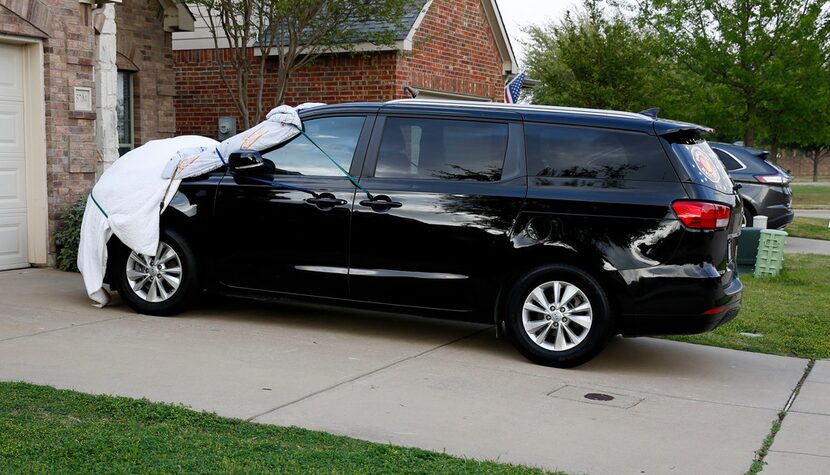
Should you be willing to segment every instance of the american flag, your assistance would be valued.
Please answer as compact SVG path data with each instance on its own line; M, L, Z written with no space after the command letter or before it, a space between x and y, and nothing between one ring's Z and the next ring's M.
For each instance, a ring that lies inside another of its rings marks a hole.
M520 93L527 74L526 75L526 71L522 71L521 73L516 76L505 86L504 95L505 103L512 104L516 103L519 99Z

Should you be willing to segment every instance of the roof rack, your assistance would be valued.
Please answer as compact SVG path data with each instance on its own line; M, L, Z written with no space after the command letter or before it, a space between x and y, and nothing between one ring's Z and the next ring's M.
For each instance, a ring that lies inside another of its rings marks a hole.
M389 101L386 104L392 104L445 106L507 110L516 110L560 113L564 114L585 115L634 119L651 121L655 119L643 114L630 112L609 110L553 106L521 104L512 104L489 102L479 102L455 100L429 99L398 99Z

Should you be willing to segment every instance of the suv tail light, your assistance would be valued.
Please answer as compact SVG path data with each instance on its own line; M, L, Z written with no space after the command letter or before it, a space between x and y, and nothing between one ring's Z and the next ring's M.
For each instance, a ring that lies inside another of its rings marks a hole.
M705 202L695 201L677 201L672 204L673 210L684 225L688 228L692 229L713 230L726 228L729 223L731 215L731 209L723 205Z
M755 178L760 182L766 184L788 184L791 180L787 177L780 175L756 175Z

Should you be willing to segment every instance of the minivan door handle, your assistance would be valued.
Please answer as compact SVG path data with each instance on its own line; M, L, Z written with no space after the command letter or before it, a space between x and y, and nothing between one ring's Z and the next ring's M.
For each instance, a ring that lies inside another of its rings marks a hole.
M363 200L358 203L362 206L372 208L373 211L380 212L387 211L392 208L400 208L402 205L402 203L396 201L392 201L391 198L385 195L378 195L370 199Z
M336 206L341 206L347 204L347 201L343 199L339 199L335 198L333 194L327 193L323 193L315 197L306 199L306 202L312 204L316 205L318 208L326 210L326 209L330 209Z

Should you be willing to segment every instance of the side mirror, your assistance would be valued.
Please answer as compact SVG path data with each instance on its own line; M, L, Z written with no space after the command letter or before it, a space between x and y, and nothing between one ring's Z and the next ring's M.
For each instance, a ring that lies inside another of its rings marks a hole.
M244 150L231 153L228 160L229 168L233 171L237 171L243 173L259 173L265 169L265 163L259 151L248 150Z

